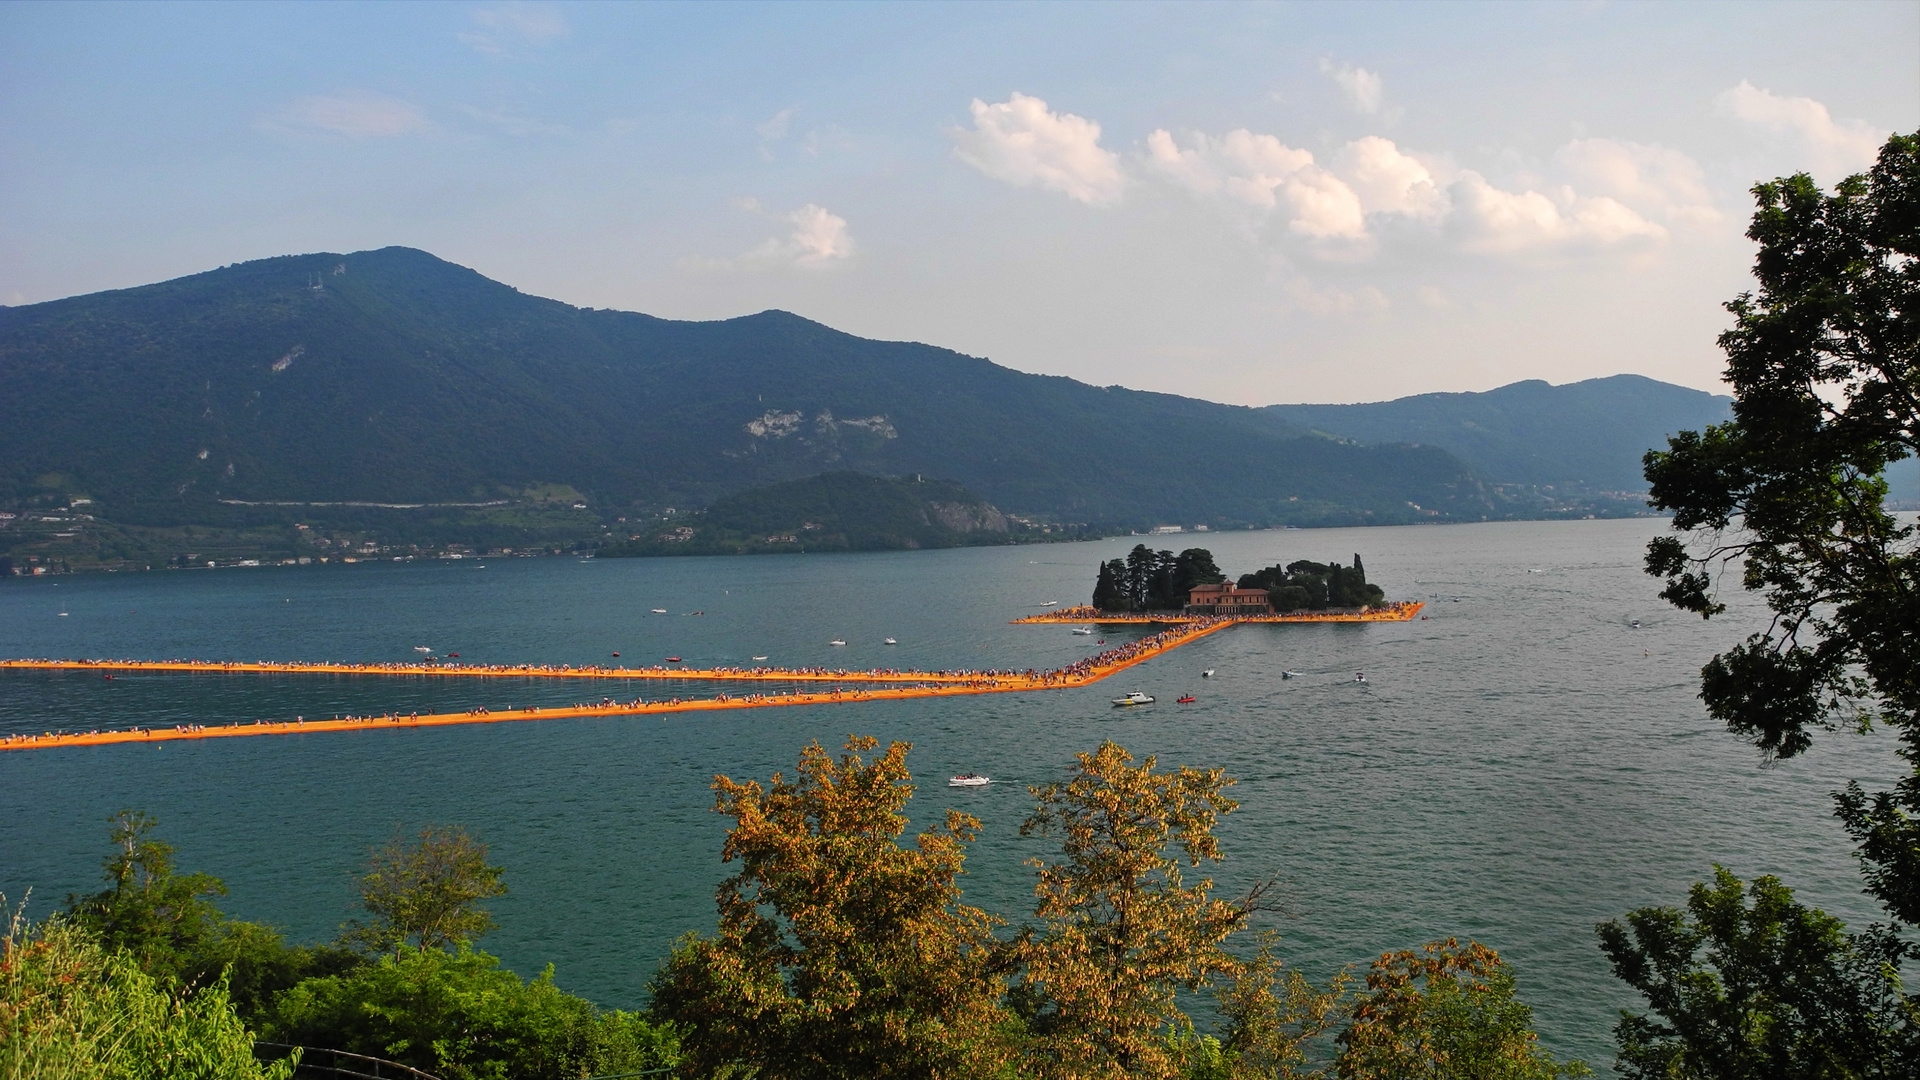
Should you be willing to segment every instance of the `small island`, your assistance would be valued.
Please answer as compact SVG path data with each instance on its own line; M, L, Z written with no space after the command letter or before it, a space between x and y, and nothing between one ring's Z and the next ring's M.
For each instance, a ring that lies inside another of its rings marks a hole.
M1387 603L1382 589L1367 582L1361 556L1355 552L1351 566L1302 560L1271 566L1230 580L1207 549L1193 548L1177 553L1153 550L1140 543L1126 558L1109 560L1099 567L1091 603L1016 620L1021 623L1056 622L1181 622L1200 617L1227 617L1260 621L1321 622L1408 621L1425 605L1418 603Z

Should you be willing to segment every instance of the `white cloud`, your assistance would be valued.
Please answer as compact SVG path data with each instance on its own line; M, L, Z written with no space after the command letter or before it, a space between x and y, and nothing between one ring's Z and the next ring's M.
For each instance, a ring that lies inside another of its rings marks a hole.
M1436 174L1440 167L1404 152L1391 141L1377 136L1367 136L1348 144L1338 156L1335 168L1354 191L1368 213L1396 213L1430 223L1446 216L1449 206L1442 182Z
M1808 165L1822 173L1854 172L1872 165L1889 132L1860 120L1835 121L1825 104L1806 97L1782 97L1744 81L1716 96L1715 107L1723 114L1763 128L1775 134L1795 137L1808 156ZM1838 176L1822 178L1832 181Z
M1660 215L1673 224L1707 227L1722 220L1714 205L1702 167L1686 154L1663 147L1599 138L1571 141L1556 154L1556 162L1568 173L1597 191L1645 212Z
M506 55L516 44L543 47L566 36L571 31L562 13L551 5L509 1L474 9L468 13L477 29L459 32L455 38L479 52L493 55Z
M1015 92L1007 102L989 105L976 98L970 105L975 124L971 130L955 128L947 132L954 142L956 155L989 177L1018 186L1037 186L1089 205L1110 205L1119 199L1126 179L1116 154L1099 146L1100 124L1070 113L1054 113L1042 99Z
M1531 190L1511 192L1495 188L1476 172L1467 171L1449 188L1453 209L1446 226L1466 250L1484 254L1513 254L1556 249L1592 249L1655 243L1666 239L1666 231L1611 197L1582 197L1564 185L1547 194Z
M1168 131L1156 130L1147 137L1147 162L1150 168L1195 194L1225 197L1259 210L1283 212L1290 232L1317 240L1353 240L1366 236L1363 205L1352 189L1331 173L1315 164L1312 152L1287 146L1274 137L1237 129L1217 139L1198 132L1191 135L1191 149L1182 149Z
M356 92L341 95L304 97L296 100L275 120L267 121L270 127L296 126L320 129L354 137L389 137L423 131L429 126L426 118L413 104L373 93Z
M853 254L855 246L845 219L815 204L807 204L785 216L784 220L793 226L791 233L783 238L771 238L730 264L750 266L796 266L809 269L821 269L846 260ZM753 212L760 212L759 201L748 198L735 200L736 207Z
M1368 115L1380 114L1384 101L1384 89L1382 80L1378 73L1368 71L1351 64L1337 64L1327 57L1319 61L1319 70L1332 79L1341 90L1349 105L1357 112Z

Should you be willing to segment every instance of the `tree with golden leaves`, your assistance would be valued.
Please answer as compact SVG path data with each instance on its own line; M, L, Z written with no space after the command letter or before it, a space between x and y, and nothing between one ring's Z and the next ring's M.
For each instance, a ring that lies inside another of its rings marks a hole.
M879 745L872 737L850 737L837 761L816 742L804 750L792 781L776 772L770 787L715 777L716 810L735 819L722 852L724 860L742 865L718 890L719 926L715 936L684 938L654 983L653 1011L683 1026L688 1063L698 1075L749 1075L770 1080L825 1078L973 1078L993 1075L1000 1068L997 1037L1003 983L992 971L995 919L958 901L964 849L981 827L973 816L950 810L942 826L922 832L910 848L896 843L908 823L901 811L914 790L905 762L911 744L895 742L869 763L859 755Z
M1041 1077L1080 1080L1170 1078L1180 1075L1179 1049L1166 1034L1186 1019L1174 1002L1177 989L1199 989L1216 975L1236 971L1238 963L1219 946L1260 907L1260 888L1237 904L1213 898L1211 879L1186 884L1180 867L1221 859L1213 827L1238 805L1222 793L1231 782L1219 768L1158 772L1152 756L1136 766L1129 752L1109 741L1082 755L1067 780L1030 789L1040 805L1022 827L1022 834L1057 834L1062 841L1064 862L1030 861L1039 869L1036 914L1041 923L1021 941L1023 989L1045 1003L1034 1019L1030 1063Z
M1386 953L1375 961L1366 979L1367 990L1353 1004L1351 1025L1338 1037L1343 1049L1334 1065L1340 1080L1545 1080L1592 1075L1580 1061L1559 1062L1537 1044L1530 1008L1516 999L1514 977L1496 951L1471 940L1464 946L1450 938L1411 950Z

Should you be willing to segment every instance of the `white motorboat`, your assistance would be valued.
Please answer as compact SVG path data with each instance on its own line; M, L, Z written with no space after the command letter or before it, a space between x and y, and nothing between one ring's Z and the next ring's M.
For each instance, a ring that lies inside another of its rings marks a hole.
M884 644L889 645L889 646L898 644L895 638L889 637L884 638Z
M1210 669L1203 670L1203 677L1212 677L1215 673L1215 669Z
M1085 628L1077 627L1072 629L1072 633L1076 635L1090 636L1094 633L1094 628L1090 626Z
M1363 672L1357 672L1353 681L1358 684L1364 684L1368 681Z
M836 639L829 642L830 646L845 646L848 642Z
M1288 670L1284 670L1280 673L1283 680L1287 680L1299 677L1299 673Z
M949 787L981 787L989 785L991 781L989 777L969 773L950 778Z
M1140 705L1151 704L1156 700L1152 697L1136 690L1120 698L1112 699L1112 704L1117 707L1127 707Z
M751 660L758 661L764 661L770 658L765 655L759 655L757 656L753 656Z
M655 608L650 611L656 614L664 614L668 613L666 609L659 608Z
M418 646L413 647L414 651L425 654L430 654L433 650L429 647L425 647Z
M1040 605L1043 607L1057 606L1060 601L1054 600L1044 602Z

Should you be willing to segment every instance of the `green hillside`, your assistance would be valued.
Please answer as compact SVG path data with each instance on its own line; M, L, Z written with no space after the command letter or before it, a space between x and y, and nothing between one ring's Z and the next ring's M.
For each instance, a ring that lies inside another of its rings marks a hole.
M0 503L85 493L99 519L141 526L269 526L375 509L246 503L497 503L538 507L547 492L574 491L598 523L700 506L730 493L834 470L948 476L1010 512L1063 521L1144 524L1162 521L1310 525L1473 518L1502 513L1456 457L1431 447L1365 446L1306 432L1270 412L1031 375L929 345L863 340L779 311L712 323L678 322L534 298L417 250L390 248L372 252L294 256L244 263L159 284L0 310L0 392L10 420L0 427Z
M808 552L937 548L1069 537L1073 534L1013 520L972 492L953 482L915 477L888 478L843 471L753 489L719 499L704 512L677 516L658 527L600 550L602 556Z

